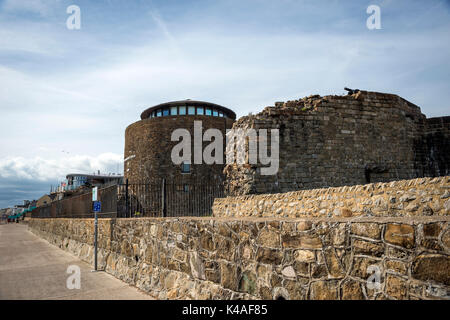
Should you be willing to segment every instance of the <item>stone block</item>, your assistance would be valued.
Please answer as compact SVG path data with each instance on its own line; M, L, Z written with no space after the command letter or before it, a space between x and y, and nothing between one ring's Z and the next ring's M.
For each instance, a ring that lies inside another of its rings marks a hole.
M380 224L374 223L352 223L351 226L351 233L359 236L364 237L375 239L377 239L377 240L381 238L381 229Z
M293 300L302 300L306 299L307 295L307 286L306 286L300 281L289 280L285 280L283 283L284 288L285 288L288 293L290 299Z
M311 250L307 250L299 249L294 252L294 258L296 261L303 262L314 262L315 260L315 252Z
M218 242L216 242L217 251L217 257L231 262L234 261L236 253L236 247L233 241L223 238L221 239L214 239Z
M386 260L385 263L385 270L388 271L395 272L403 275L407 275L407 273L408 267L406 263L400 261L394 260Z
M279 233L272 230L264 229L260 231L260 233L257 242L260 246L276 248L280 247L280 237Z
M326 248L328 249L324 250L324 254L328 270L329 275L332 277L342 277L345 275L345 271L338 258L334 249L332 248Z
M362 280L366 281L368 278L372 273L369 273L368 270L369 266L374 265L379 266L380 269L382 269L382 266L380 266L381 261L372 258L366 257L354 257L353 262L352 270L351 271L351 275L359 278Z
M287 266L282 269L281 273L284 277L294 279L296 278L296 273L293 267L291 266Z
M425 237L438 237L440 233L441 229L439 224L437 223L431 223L427 224L424 224L423 227L423 233Z
M189 261L190 267L192 278L205 279L205 268L202 260L199 256L197 252L194 251L189 253Z
M447 249L448 251L450 248L450 228L448 228L443 234L441 239L443 244Z
M414 227L410 225L404 224L387 224L387 225L384 237L386 242L396 245L404 247L409 249L414 247L415 241Z
M419 280L426 281L434 281L446 285L450 285L450 258L448 255L432 254L424 254L420 255L414 259L411 272L412 277Z
M249 271L246 271L242 273L242 274L239 281L239 291L241 292L245 292L253 295L256 293L257 287L257 283L255 274Z
M288 234L282 236L282 243L283 247L288 248L294 248L315 249L322 248L322 244L321 239L316 235L304 234L300 234L294 235Z
M357 254L368 255L377 257L381 257L384 253L384 247L382 243L376 243L362 240L358 239L354 239L353 242L354 253Z
M224 288L229 289L235 291L237 291L238 287L238 268L233 264L226 263L221 261L220 266L220 270L221 284Z
M388 274L386 278L385 290L386 294L398 300L403 300L408 298L408 286L407 281L406 281L402 278L398 277Z
M339 284L338 281L326 281L320 280L322 281L316 281L311 283L310 288L310 296L309 298L313 300L334 300L338 299Z
M281 251L276 249L262 248L258 248L257 253L256 260L259 262L269 264L277 265L281 264L282 259L283 255Z
M363 300L364 298L363 292L361 287L361 283L355 280L349 279L345 279L341 284L341 299L344 300Z
M328 275L328 270L325 264L312 264L311 267L311 277L316 279L321 278L327 277Z

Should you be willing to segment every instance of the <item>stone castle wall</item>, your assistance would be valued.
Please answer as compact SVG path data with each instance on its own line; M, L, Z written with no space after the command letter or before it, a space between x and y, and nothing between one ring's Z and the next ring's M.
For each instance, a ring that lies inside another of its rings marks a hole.
M434 176L450 175L450 116L445 117L436 117L427 119L426 124L426 132L423 138L422 145L425 149L423 163L425 163L425 171L427 175Z
M275 106L266 108L260 113L240 118L232 127L236 129L278 129L280 136L280 168L276 175L260 175L260 164L228 165L225 169L229 195L237 195L284 192L297 190L392 181L428 176L447 175L450 161L447 151L450 147L448 136L450 128L448 118L428 119L420 112L420 108L396 95L372 92L361 91L355 94L344 96L311 96L300 100L275 103Z
M417 210L415 214L406 213L406 206L390 212L390 207L383 209L389 213L353 216L323 213L311 214L257 217L235 212L233 217L109 219L99 219L99 265L109 273L161 299L374 299L450 299L450 252L449 177L442 179L402 182L396 186L380 185L367 193L367 200L373 201L378 191L384 197L398 188L400 197L408 203L432 203L437 200L442 209L430 211ZM31 219L29 226L33 232L63 249L71 252L88 262L93 263L93 219ZM345 190L330 189L328 193L317 192L316 199L324 195L352 200L350 193L345 194ZM379 275L379 288L367 284L368 278ZM249 197L236 199L242 202L249 201L256 212L258 204ZM300 199L300 204L315 200L312 190L311 198ZM242 210L250 211L243 205Z

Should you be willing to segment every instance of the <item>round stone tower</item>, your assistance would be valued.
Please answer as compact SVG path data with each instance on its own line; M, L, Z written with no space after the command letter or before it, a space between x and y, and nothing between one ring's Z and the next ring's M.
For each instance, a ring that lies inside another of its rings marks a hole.
M224 139L223 144L225 150L225 136L226 130L231 128L237 115L231 110L216 104L207 102L190 100L168 102L151 107L142 112L140 120L128 126L125 133L124 176L131 183L146 183L159 180L163 178L168 180L189 178L190 179L204 179L223 176L224 164L214 164L210 165L203 163L194 165L194 121L201 121L202 129L202 135L208 129L213 128L221 130ZM190 164L174 164L171 158L172 148L180 142L171 140L172 133L177 129L185 129L189 131L191 136L191 149L192 159ZM212 142L202 142L202 150Z

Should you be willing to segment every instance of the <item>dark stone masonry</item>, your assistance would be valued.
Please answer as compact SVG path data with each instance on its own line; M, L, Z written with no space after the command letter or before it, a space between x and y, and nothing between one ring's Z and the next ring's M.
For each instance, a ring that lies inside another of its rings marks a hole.
M427 119L421 112L419 107L396 95L374 92L360 91L354 94L343 96L312 96L295 101L279 102L257 114L242 117L234 123L233 128L274 129L279 129L280 139L280 168L276 175L260 175L260 165L239 165L233 164L226 166L225 171L230 195L273 193L315 188L365 184L423 177L444 176L450 174L450 117L433 118Z

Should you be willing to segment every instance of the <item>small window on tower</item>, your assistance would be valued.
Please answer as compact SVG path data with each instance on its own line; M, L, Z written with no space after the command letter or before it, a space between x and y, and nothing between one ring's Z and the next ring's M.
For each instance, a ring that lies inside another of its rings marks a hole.
M171 107L170 110L170 115L177 115L177 107Z
M188 114L191 115L195 115L195 107L193 106L189 106L188 109Z
M185 115L186 113L186 107L184 106L180 106L179 109L179 114L181 115Z
M182 173L190 173L190 164L188 163L184 163L183 161L181 168Z
M197 107L197 115L204 115L204 108L202 107Z

